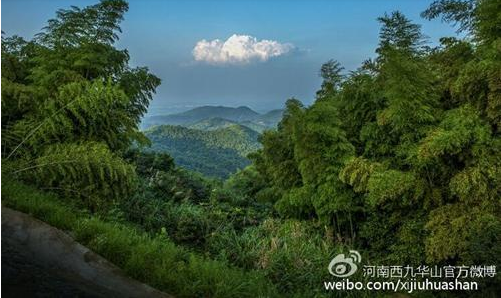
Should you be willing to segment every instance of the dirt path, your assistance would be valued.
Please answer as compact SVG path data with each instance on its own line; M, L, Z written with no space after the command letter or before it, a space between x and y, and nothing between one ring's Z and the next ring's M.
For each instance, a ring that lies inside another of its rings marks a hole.
M2 263L2 294L6 297L136 297L168 298L172 297L149 286L127 277L121 270L103 258L76 242L65 233L25 214L7 208L1 207L2 230L1 241Z

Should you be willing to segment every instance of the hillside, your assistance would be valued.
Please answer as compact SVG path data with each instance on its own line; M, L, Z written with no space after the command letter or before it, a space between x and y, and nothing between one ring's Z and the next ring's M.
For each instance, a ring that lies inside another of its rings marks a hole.
M212 130L225 127L234 124L240 124L260 133L264 130L276 128L276 126L281 119L284 110L273 110L263 114L258 113L249 108L244 106L236 108L220 106L201 106L185 112L174 114L147 117L142 121L141 125L144 130L156 125L180 125L185 127L206 130Z
M241 125L249 128L259 133L261 133L265 130L270 129L275 127L276 125L272 127L260 124L253 121L246 121L238 123Z
M198 129L193 129L180 126L165 125L155 126L145 131L146 136L150 139L152 143L151 150L159 152L168 152L174 159L177 164L188 169L197 171L209 176L225 178L238 169L242 169L250 163L246 156L247 154L256 150L260 147L257 139L259 134L255 131L239 124L232 124L225 127L206 131Z
M186 125L193 124L200 121L212 118L221 118L232 121L238 122L250 120L257 118L260 114L247 107L244 106L236 108L220 106L201 106L181 113L166 115L147 117L143 122L143 126L146 128L155 125L162 125L166 124L171 125Z
M236 122L222 118L218 117L214 117L216 118L211 118L202 120L187 126L186 127L193 129L210 131L211 130L215 130L235 125L238 125L238 122Z

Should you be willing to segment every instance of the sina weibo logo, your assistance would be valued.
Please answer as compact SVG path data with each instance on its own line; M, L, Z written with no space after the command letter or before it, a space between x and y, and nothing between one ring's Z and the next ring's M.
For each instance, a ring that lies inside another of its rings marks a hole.
M332 259L328 267L329 273L334 276L339 277L347 277L352 275L356 272L358 268L357 264L361 262L361 256L359 252L354 250L350 250L349 256L345 256L345 254L339 254Z

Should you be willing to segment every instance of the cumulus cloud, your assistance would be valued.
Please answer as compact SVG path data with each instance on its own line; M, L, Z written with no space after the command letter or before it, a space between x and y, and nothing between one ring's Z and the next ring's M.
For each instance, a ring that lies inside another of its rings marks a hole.
M254 37L247 35L240 35L234 34L225 41L218 39L209 41L205 40L198 41L192 52L195 60L206 62L212 64L245 64L254 61L266 61L273 57L277 57L291 52L295 47L289 43L281 43L271 40L258 40Z

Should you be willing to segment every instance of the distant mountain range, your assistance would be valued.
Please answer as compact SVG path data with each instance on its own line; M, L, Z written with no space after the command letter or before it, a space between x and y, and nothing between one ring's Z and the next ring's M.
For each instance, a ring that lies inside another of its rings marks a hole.
M282 118L283 110L275 110L262 114L258 113L247 107L241 107L235 108L219 106L203 106L181 113L149 117L143 120L142 126L146 135L153 142L150 150L166 152L173 157L177 165L215 177L226 178L232 173L247 166L250 162L247 158L247 154L261 148L257 140L260 133L267 129L274 129Z
M282 116L284 110L273 110L264 114L261 114L247 107L243 106L237 108L220 106L201 106L185 112L167 115L153 116L145 118L142 123L142 128L145 129L157 125L180 125L186 127L207 130L212 130L225 127L231 124L240 124L258 132L261 132L266 129L274 129Z

